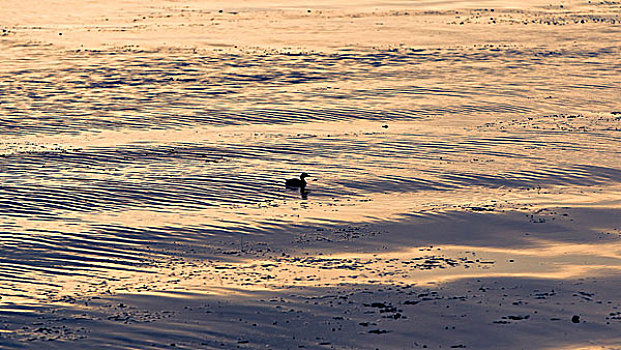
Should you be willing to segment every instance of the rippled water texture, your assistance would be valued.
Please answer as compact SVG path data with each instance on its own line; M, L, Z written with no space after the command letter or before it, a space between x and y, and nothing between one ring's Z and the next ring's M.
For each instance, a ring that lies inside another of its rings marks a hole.
M252 1L239 6L221 2L125 1L73 2L4 1L0 13L0 310L31 310L58 302L59 298L138 290L154 277L196 263L204 273L234 268L262 275L256 264L275 264L276 269L293 264L306 273L347 266L360 269L379 263L371 256L359 256L354 265L338 247L321 248L335 254L335 261L289 261L279 244L295 241L299 232L328 232L353 237L338 228L354 224L361 237L380 235L365 225L410 220L443 220L469 213L518 211L534 222L545 217L532 206L594 207L611 211L607 219L618 214L621 177L621 21L618 2L569 2L563 6L532 2L329 2L280 4ZM448 259L424 255L405 243L395 258L419 269L451 268L473 262L460 251L488 243L445 241ZM283 180L304 171L312 175L306 192L285 189ZM274 245L255 257L239 257L246 244ZM268 290L267 277L256 283L232 278L223 286L261 285ZM618 251L600 259L595 264L619 268ZM538 270L534 262L518 272L542 277L558 272ZM167 290L171 281L156 280L148 289ZM404 276L404 280L415 283L440 277ZM524 252L486 248L491 256ZM274 289L300 283L276 278ZM599 250L586 245L579 258ZM200 288L193 284L179 289L193 292Z

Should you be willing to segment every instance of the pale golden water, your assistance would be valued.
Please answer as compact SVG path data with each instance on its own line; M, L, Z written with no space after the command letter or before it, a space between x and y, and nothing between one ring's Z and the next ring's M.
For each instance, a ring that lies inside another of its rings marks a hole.
M295 289L299 296L333 288L447 285L486 277L561 282L596 276L614 285L619 281L620 241L621 19L617 2L458 2L454 1L340 2L291 2L249 1L234 5L224 2L124 1L72 2L5 1L0 12L0 309L0 348L57 340L54 346L84 346L80 336L18 330L31 319L68 307L92 318L101 311L80 306L82 301L113 295L165 296L174 293L220 297L274 295ZM284 188L284 179L305 171L313 175L305 193ZM132 338L126 342L113 337L85 336L113 347L128 348ZM619 342L617 321L595 344ZM168 338L143 340L161 345L189 330L179 330ZM184 345L190 349L202 346L191 336ZM147 309L152 311L165 302L154 301ZM360 347L352 341L331 345ZM584 346L574 339L562 346ZM555 345L549 339L540 349Z

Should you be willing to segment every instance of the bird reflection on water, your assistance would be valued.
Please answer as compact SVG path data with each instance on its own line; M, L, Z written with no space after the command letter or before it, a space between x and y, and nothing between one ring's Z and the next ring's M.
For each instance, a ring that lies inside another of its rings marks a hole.
M312 176L307 173L303 172L302 174L301 172L300 178L295 178L287 179L285 183L287 189L292 190L299 190L302 199L306 200L310 191L306 190L307 181L304 179Z

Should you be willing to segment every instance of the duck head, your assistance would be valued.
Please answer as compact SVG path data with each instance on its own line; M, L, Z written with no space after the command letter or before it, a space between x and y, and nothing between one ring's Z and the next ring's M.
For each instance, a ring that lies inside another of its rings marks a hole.
M305 179L303 178L310 177L312 176L308 174L304 172L304 174L303 172L300 176L300 179L304 180Z

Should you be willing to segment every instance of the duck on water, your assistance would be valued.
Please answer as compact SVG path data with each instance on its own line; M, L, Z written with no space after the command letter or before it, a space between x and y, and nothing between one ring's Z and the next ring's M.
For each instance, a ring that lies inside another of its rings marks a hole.
M306 177L310 177L312 176L304 172L300 175L300 179L296 178L287 179L285 183L286 187L294 187L305 188L307 184L305 180Z

